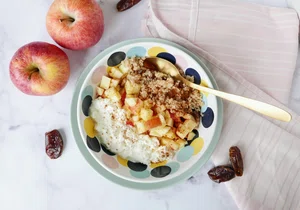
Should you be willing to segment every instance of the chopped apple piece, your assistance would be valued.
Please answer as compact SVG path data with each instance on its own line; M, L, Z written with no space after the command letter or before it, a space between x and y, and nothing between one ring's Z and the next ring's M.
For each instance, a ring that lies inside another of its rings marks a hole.
M139 122L135 122L135 124L139 135L140 134L146 132L147 130L145 125L144 122L138 121Z
M109 74L111 70L112 67L108 66L106 69L107 74Z
M131 81L127 80L125 84L125 89L127 94L138 94L140 91L141 87L142 86Z
M194 117L190 114L185 114L183 117L183 118L188 120L192 120L196 121Z
M178 150L180 146L177 142L171 141L168 146L173 150L176 151Z
M157 116L154 117L149 120L145 122L145 125L148 131L149 130L151 129L162 125L162 123L159 117Z
M118 92L120 92L121 88L118 84L116 87L115 87Z
M117 102L121 100L121 96L119 92L113 87L110 88L105 91L105 96L115 102Z
M179 146L180 149L184 147L187 143L186 141L182 139L179 139L175 141Z
M129 119L131 118L131 111L130 110L126 110L125 115L126 113L126 118Z
M182 125L184 124L180 124L176 132L177 135L181 138L185 138L188 133L189 133L188 130L186 130L184 126Z
M176 133L180 138L184 139L187 135L189 133L197 126L197 123L193 120L185 120L184 123L179 125L177 129Z
M123 63L121 63L121 65L119 67L120 71L124 74L129 73L127 72L131 69Z
M128 104L129 107L133 107L137 104L138 98L128 98L128 95L125 99L125 103Z
M158 118L159 117L163 127L164 126L166 125L166 121L163 115L164 114L158 114Z
M135 122L139 121L139 116L134 116L133 115L132 120Z
M177 151L179 149L180 145L176 142L175 142L171 139L163 137L163 138L160 139L161 144L166 146L170 148L175 151Z
M123 75L123 74L118 68L114 67L112 67L109 73L109 77L110 76L116 79L120 79Z
M117 87L120 81L121 80L115 79L111 79L110 87Z
M143 101L141 99L137 99L136 105L132 106L129 107L130 110L133 114L138 115L140 112L143 106Z
M108 89L110 86L111 78L110 78L106 76L102 76L101 82L100 83L100 87L104 89Z
M156 113L161 113L165 111L166 109L167 108L163 105L158 105L160 106L156 106L155 109Z
M181 119L179 113L170 113L171 118L174 120L174 123L181 123Z
M104 91L104 89L99 87L97 87L96 90L98 95L101 96L103 95Z
M192 140L195 136L196 134L194 132L190 132L187 137L188 142L189 141Z
M129 98L137 98L139 96L135 95L131 95L127 94L126 97Z
M165 111L165 116L166 124L171 127L173 127L174 123L174 120L172 119L170 114L169 111Z
M126 123L126 125L132 126L133 128L134 124L133 122L128 120Z
M168 118L168 120L166 122L167 125L171 127L173 127L174 123L174 120L172 118Z
M185 122L183 123L189 131L190 133L197 125L196 121L191 119L192 120L185 120Z
M170 129L170 127L164 126L159 126L151 129L149 134L152 136L161 137L165 135Z
M167 146L174 140L164 137L163 136L160 140L160 143L163 145Z
M148 109L142 108L140 112L140 117L145 121L150 120L151 119L153 115L153 111L150 109Z
M130 111L131 112L129 107L128 104L125 103L122 107L125 111Z
M144 101L144 108L149 109L151 109L153 106L153 102L149 99L148 99Z
M175 135L176 129L175 128L171 128L164 136L170 139L175 139L176 137L176 133Z

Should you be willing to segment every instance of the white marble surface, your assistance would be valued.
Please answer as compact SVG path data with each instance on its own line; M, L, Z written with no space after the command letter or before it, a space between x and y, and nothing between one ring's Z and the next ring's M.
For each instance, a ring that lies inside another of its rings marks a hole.
M212 167L211 161L191 179L173 187L157 191L146 192L123 188L104 179L91 168L81 155L74 141L69 123L69 111L74 86L79 75L92 58L107 47L120 41L143 36L140 29L140 22L147 8L147 1L143 0L139 5L124 13L116 13L115 8L116 0L102 0L100 4L104 11L106 28L102 39L97 45L85 51L75 52L66 50L71 62L71 75L68 85L59 93L50 97L35 97L24 95L14 87L9 78L8 68L11 57L17 49L28 42L37 41L43 41L54 43L47 33L45 25L45 17L52 0L12 0L1 2L0 9L0 209L7 210L76 210L109 209L113 210L122 209L138 210L142 208L146 210L176 210L187 209L191 210L204 209L233 209L237 208L224 185L211 182L205 173ZM50 160L44 153L44 133L55 128L61 129L65 142L65 149L60 159ZM291 106L298 109L299 114L300 88L300 73L295 73L295 81ZM251 0L257 2L279 6L285 6L285 0Z

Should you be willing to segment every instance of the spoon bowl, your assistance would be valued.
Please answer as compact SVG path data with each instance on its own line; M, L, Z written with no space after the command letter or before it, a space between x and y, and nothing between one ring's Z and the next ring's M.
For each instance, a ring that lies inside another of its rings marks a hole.
M198 85L189 81L182 76L176 66L170 62L164 59L156 57L149 57L145 60L156 66L158 70L171 76L183 82L188 86L192 88L196 89L200 91L212 94L221 98L237 104L254 111L272 118L286 122L289 122L291 119L291 115L286 111L280 108L263 102L248 98L228 93L217 90L211 88Z

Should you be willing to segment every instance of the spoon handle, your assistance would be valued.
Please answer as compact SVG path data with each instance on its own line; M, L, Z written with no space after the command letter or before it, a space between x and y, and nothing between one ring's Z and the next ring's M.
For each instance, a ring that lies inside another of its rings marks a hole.
M212 94L219 97L235 103L262 114L282 121L289 122L291 119L291 115L287 112L275 106L259 101L244 97L227 93L213 89L198 85L188 81L183 81L188 85L193 88L198 90Z

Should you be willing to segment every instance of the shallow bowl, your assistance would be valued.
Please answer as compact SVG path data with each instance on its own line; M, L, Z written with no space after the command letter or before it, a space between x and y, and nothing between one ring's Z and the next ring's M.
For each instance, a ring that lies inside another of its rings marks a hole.
M107 68L118 65L121 61L128 57L137 56L157 56L168 60L174 63L184 71L186 75L194 76L196 83L217 89L217 85L213 77L208 69L197 56L186 49L174 43L160 39L148 38L137 39L125 41L110 47L102 52L92 60L81 75L76 85L71 107L71 124L75 140L82 154L90 165L100 174L104 177L116 183L127 187L139 189L155 189L169 186L189 178L203 166L210 157L214 149L218 142L222 125L222 101L213 95L203 93L203 98L204 106L201 107L202 116L199 129L193 131L196 135L186 146L177 152L175 157L170 161L157 164L146 165L129 161L109 151L101 144L101 140L95 136L91 135L89 131L93 130L94 122L88 115L88 111L92 101L96 97L95 88L99 83Z

